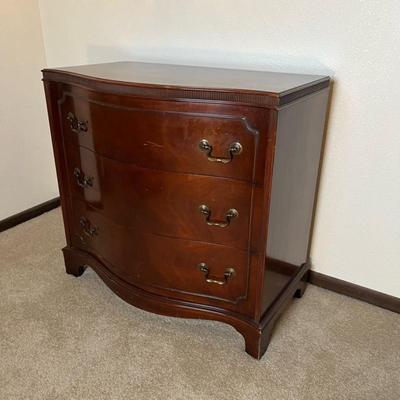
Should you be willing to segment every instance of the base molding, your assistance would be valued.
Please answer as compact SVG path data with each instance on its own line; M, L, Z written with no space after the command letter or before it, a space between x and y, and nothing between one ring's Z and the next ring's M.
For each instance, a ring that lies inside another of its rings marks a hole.
M123 280L112 272L106 265L93 255L81 249L66 246L63 250L66 272L76 277L81 276L86 267L91 267L111 290L124 300L134 306L154 313L176 317L208 319L224 322L235 328L244 338L246 353L259 360L265 352L270 341L275 323L293 297L301 297L306 287L306 274L310 265L304 264L272 305L264 314L261 321L256 321L247 316L214 306L180 300L162 296L148 292Z
M247 338L245 335L246 351L255 358L260 359L266 351L269 345L277 321L290 303L293 298L301 298L306 290L310 265L309 263L304 263L298 270L287 285L276 299L263 315L259 324L259 329L257 338Z
M317 286L369 303L379 307L384 308L397 313L400 313L400 298L395 297L361 286L345 281L311 270L309 276L309 282Z
M56 208L60 206L60 197L55 198L50 200L18 213L0 221L0 232L4 231L38 216L44 213Z

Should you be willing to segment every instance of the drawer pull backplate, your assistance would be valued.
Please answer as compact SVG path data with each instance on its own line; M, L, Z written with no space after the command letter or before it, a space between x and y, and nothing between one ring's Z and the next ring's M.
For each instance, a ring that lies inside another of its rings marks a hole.
M236 209L232 208L227 211L225 215L225 221L219 221L211 220L211 212L210 208L206 205L203 204L199 206L199 211L206 216L206 221L207 225L214 226L222 227L223 228L229 226L231 222L231 220L236 218L240 215Z
M72 112L68 112L66 119L69 121L71 131L75 133L87 132L88 130L88 122L86 121L80 121Z
M85 176L85 175L78 167L74 168L74 176L76 180L76 182L80 187L85 188L92 187L94 178L93 177Z
M89 237L93 237L97 235L98 235L98 227L92 226L91 222L86 218L85 217L81 217L80 220L80 224L82 228L85 235Z
M224 273L224 277L221 279L218 278L210 275L208 266L206 263L202 262L197 266L200 271L204 273L206 282L209 283L220 285L224 285L228 283L229 279L233 278L236 274L234 269L230 267L226 268Z
M208 160L212 162L216 162L226 164L232 162L233 158L235 155L239 155L242 151L243 149L242 145L238 142L234 142L229 146L228 151L229 157L217 157L212 155L213 147L206 139L202 139L199 144L198 146L200 150L206 153L207 155Z

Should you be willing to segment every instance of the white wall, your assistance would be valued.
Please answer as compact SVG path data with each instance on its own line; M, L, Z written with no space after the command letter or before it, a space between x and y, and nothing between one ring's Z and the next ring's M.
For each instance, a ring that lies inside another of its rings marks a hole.
M396 0L296 0L151 0L143 1L121 0L88 0L84 1L40 0L48 65L57 66L119 60L139 60L312 73L327 73L334 77L335 84L312 252L314 270L396 296L400 296L400 107L399 101L400 85L400 3Z
M51 145L42 87L40 70L46 65L38 3L37 0L2 0L0 8L0 90L1 94L0 111L0 220L48 200L58 196Z

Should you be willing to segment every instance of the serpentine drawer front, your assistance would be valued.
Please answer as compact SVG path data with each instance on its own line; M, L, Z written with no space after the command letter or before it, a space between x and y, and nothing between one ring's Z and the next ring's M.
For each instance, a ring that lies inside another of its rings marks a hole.
M245 182L199 175L180 174L140 167L132 163L121 163L98 155L84 148L66 145L69 184L72 196L84 200L94 208L100 210L107 217L120 225L141 231L173 237L224 244L247 250L249 236L243 233L249 230L252 185ZM203 211L206 206L209 211L208 215Z
M144 167L184 173L205 174L252 181L255 150L258 132L250 126L243 112L237 111L233 113L227 110L226 115L213 113L208 107L197 107L191 112L182 107L175 108L167 102L154 102L139 105L137 101L126 102L122 105L116 104L114 100L97 101L93 99L83 98L84 94L77 90L67 89L60 104L64 138L68 141L95 151L100 155L118 161L135 163Z
M204 303L203 297L211 304L217 304L221 306L221 302L239 303L241 299L246 297L248 269L248 255L246 251L209 243L171 238L144 232L138 229L131 229L113 222L80 201L73 201L74 210L73 233L72 242L74 246L90 253L102 260L107 268L118 276L131 284L156 293L185 300ZM208 265L209 271L208 275L201 267L202 262ZM224 276L228 269L232 271L232 275ZM207 278L212 278L219 282L207 282Z
M86 267L92 267L114 292L128 302L149 311L167 315L218 320L232 325L244 336L246 352L259 359L267 348L274 323L292 297L300 297L306 288L310 234L329 87L329 77L126 62L42 70L60 191L67 245L63 250L67 273L80 276Z

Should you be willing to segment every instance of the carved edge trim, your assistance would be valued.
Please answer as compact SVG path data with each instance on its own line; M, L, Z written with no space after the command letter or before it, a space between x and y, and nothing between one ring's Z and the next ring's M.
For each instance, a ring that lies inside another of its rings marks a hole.
M43 70L43 81L51 81L67 83L73 83L91 87L108 92L123 93L145 97L156 98L162 98L180 100L184 99L202 101L227 102L246 104L263 107L274 108L280 105L283 105L329 86L330 81L328 77L319 80L307 85L302 86L280 94L253 90L196 88L192 87L167 86L150 84L116 81L75 74L70 72L53 70Z
M67 97L71 97L72 99L76 99L100 106L105 107L128 111L132 111L167 114L176 115L187 117L198 118L204 118L223 119L237 121L241 123L248 133L255 136L259 135L259 130L253 127L246 116L221 114L205 113L197 112L175 111L169 111L167 110L161 111L157 109L144 108L124 106L119 105L111 103L104 102L77 95L67 91L63 91L62 97L58 101L58 105L61 106L65 103Z

